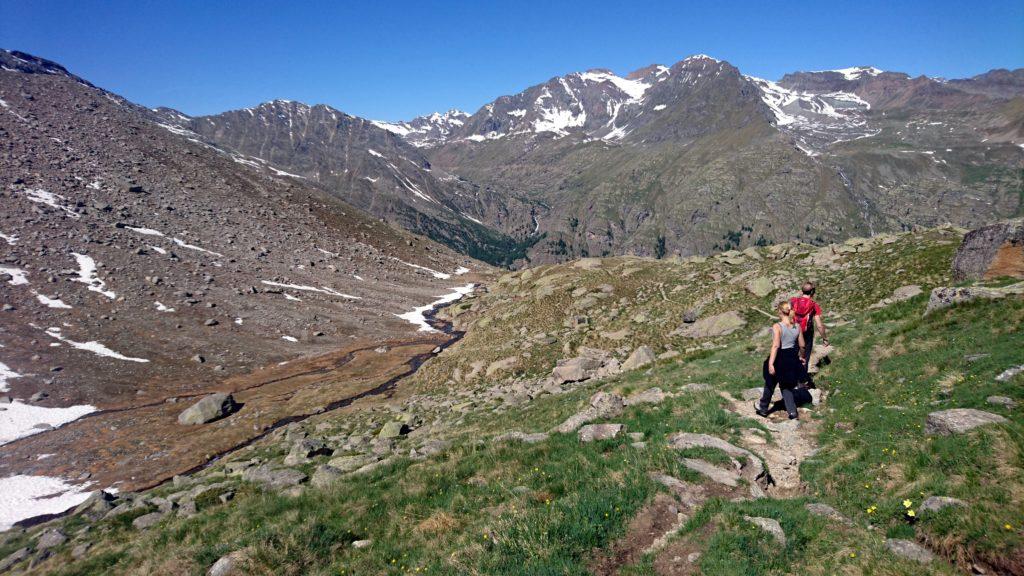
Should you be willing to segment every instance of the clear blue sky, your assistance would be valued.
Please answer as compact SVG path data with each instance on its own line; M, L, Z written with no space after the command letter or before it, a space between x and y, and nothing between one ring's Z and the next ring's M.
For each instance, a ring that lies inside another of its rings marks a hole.
M690 54L705 53L731 62L745 73L775 80L787 71L838 68L864 64L915 75L966 77L992 69L1024 67L1024 4L1021 0L972 2L876 0L832 2L614 1L561 2L557 0L497 2L369 1L306 2L124 1L0 0L0 47L18 49L54 60L94 83L146 106L168 105L193 115L214 113L280 98L327 104L358 116L395 120L455 107L472 112L499 95L514 93L556 75L598 67L622 74L651 63L671 64Z

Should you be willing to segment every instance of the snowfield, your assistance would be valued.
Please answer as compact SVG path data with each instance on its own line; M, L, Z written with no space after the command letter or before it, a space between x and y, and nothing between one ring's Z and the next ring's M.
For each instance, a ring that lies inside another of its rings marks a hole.
M116 294L112 291L106 290L106 285L104 281L99 279L96 274L97 266L95 261L92 257L78 253L72 253L76 260L79 266L78 277L75 281L87 284L89 290L99 293L110 299L116 299Z
M85 415L97 411L96 407L89 405L81 405L66 407L47 407L28 404L14 399L11 403L0 405L0 445L6 444L20 438L43 432L53 427L58 427L75 420Z
M426 332L438 332L427 322L426 313L438 307L458 300L471 293L476 285L472 283L452 289L454 290L450 293L442 296L437 300L429 304L416 308L412 311L401 314L396 314L396 316L406 321L419 327L417 331Z
M73 485L59 478L43 476L16 475L11 477L0 479L0 531L9 530L16 522L37 516L52 514L58 514L83 502L90 496L89 484Z
M75 342L63 336L60 328L52 327L45 330L46 334L55 339L67 344L73 348L89 351L99 356L107 357L125 361L141 363L148 363L149 359L128 357L112 350L100 343L95 341L83 342Z

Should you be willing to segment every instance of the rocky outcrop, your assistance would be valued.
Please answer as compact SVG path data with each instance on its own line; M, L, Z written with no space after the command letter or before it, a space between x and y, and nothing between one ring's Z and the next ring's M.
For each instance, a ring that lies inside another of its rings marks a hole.
M936 310L959 304L973 301L979 299L997 299L1024 294L1024 283L1019 283L999 288L975 287L937 287L932 290L926 310L926 314Z
M902 558L918 562L923 564L927 564L933 561L935 557L930 551L918 544L909 540L895 539L886 539L885 546L894 554Z
M957 281L988 279L1007 276L1017 278L1024 278L1024 219L1015 219L972 230L966 235L954 258L953 265L953 278Z
M957 408L930 413L926 418L925 433L932 435L951 435L964 433L981 426L1006 422L1005 418L999 415L975 409Z
M223 393L215 393L203 398L181 413L178 417L179 424L186 425L195 425L207 423L224 417L237 410L237 406L232 395Z
M603 392L597 392L590 400L590 406L570 417L553 430L557 432L564 433L571 433L587 423L595 420L616 417L622 413L624 406L624 400L620 395Z
M612 439L616 438L620 435L624 428L623 424L593 424L586 425L579 429L578 435L581 442L589 442Z
M712 316L699 319L692 323L685 323L671 334L694 339L728 335L734 332L746 324L745 319L736 311L728 311Z
M654 352L649 346L644 345L637 348L632 353L623 363L621 367L623 371L634 370L646 366L654 362L656 359Z

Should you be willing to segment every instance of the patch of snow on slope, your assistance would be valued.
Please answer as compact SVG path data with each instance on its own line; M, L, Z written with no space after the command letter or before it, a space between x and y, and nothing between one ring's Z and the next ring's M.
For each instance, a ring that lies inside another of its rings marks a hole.
M465 274L470 272L470 269L462 266L459 266L453 273L453 275L457 275L456 276Z
M0 393L9 390L8 380L18 378L23 376L10 368L2 362L0 362Z
M603 82L610 82L623 92L628 95L631 101L640 101L650 85L640 81L623 78L616 75L605 72L586 72L579 75L584 81Z
M284 335L286 336L282 336L282 339L291 342L298 342L298 339L292 336Z
M96 407L89 405L81 405L66 407L47 407L28 404L15 400L8 404L0 405L0 445L6 444L20 438L46 431L51 427L56 428L73 421L85 415L97 411Z
M152 249L160 254L165 255L168 253L166 249L159 247L150 245L149 248Z
M394 123L382 121L371 120L370 123L377 127L403 137L414 131L404 123Z
M189 244L176 237L171 239L175 244L181 247L193 250L210 254L219 257L223 257L223 254L208 250L195 245Z
M658 104L660 105L656 105L654 108L655 111L659 111L663 110L668 107L667 106L663 104Z
M96 271L97 267L94 259L89 256L78 253L72 253L79 265L78 276L75 281L87 284L89 290L99 293L111 299L115 299L116 295L113 291L105 290L106 286L105 282L96 276Z
M319 288L311 286L291 284L262 280L263 284L272 286L292 289L296 290L317 292L348 299L359 300L361 297L345 294L337 291L330 288L324 287Z
M439 272L430 268L404 261L398 258L393 257L391 258L403 264L414 268L423 270L428 272L432 274L435 278L442 279L449 279L452 275L440 272Z
M67 199L63 195L55 194L41 189L29 190L24 191L30 201L43 204L59 210L63 211L73 218L77 219L81 216L71 208L65 204Z
M37 300L41 303L51 308L60 309L70 309L73 307L66 304L59 298L51 298L46 296L42 294L36 293Z
M148 363L149 359L128 357L112 350L100 343L95 341L83 342L76 342L66 338L62 334L60 328L52 327L45 331L47 335L69 345L73 348L91 352L99 356L112 358L120 360L141 363Z
M858 79L865 74L869 76L876 76L884 72L878 68L861 66L859 67L854 67L832 70L829 72L835 72L843 75L846 80L854 80Z
M384 158L384 156L380 153L372 149L367 149L368 153L376 157L380 158Z
M175 309L167 306L158 301L154 303L158 311L163 312L175 312Z
M90 495L89 485L72 485L59 478L43 476L18 475L0 479L0 531L9 530L16 522L37 516L61 513L85 501Z
M13 245L18 241L18 236L14 235L9 235L0 233L0 239L3 239L9 245Z
M21 269L12 267L0 266L0 275L6 274L12 277L8 280L8 284L15 285L25 285L29 284L27 277L27 272Z
M145 235L149 235L162 237L166 236L161 232L153 229L147 228L126 226L125 228L134 232Z
M471 283L464 286L454 288L452 292L442 296L437 300L429 304L416 308L412 311L401 314L396 314L396 316L406 321L419 327L417 331L426 332L438 332L427 322L426 313L438 307L458 300L473 291L475 285Z

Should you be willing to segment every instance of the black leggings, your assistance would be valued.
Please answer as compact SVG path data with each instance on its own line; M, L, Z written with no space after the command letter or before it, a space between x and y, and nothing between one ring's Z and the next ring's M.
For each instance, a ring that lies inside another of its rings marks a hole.
M768 370L768 360L766 359L763 364L764 389L759 404L759 408L763 411L768 411L776 386L780 386L783 399L787 413L792 419L798 416L797 404L794 395L794 385L789 383L782 383L780 380L781 372L778 360L776 363L776 375L770 374Z

